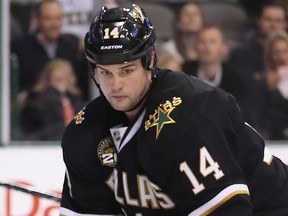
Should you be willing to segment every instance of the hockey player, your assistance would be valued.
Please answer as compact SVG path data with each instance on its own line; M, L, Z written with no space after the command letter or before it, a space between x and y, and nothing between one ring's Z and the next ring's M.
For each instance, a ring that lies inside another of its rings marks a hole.
M101 96L95 99L79 113L67 128L62 141L63 155L67 170L64 183L60 214L67 216L88 215L92 216L107 215L155 216L182 215L197 216L201 215L242 216L281 216L288 215L288 169L280 160L269 153L260 135L242 120L240 111L232 96L217 88L208 85L193 77L163 69L156 69L155 40L155 30L141 8L134 4L130 7L108 9L103 7L93 21L90 29L85 38L85 47L87 58L93 68L95 81L101 92Z

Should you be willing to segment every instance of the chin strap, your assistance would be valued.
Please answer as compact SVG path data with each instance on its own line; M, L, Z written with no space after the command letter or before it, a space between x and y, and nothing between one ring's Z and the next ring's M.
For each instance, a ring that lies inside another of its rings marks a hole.
M99 93L102 95L104 95L103 92L102 92L99 84L95 78L95 65L91 63L92 72L91 70L90 75L90 76L95 84L99 90Z

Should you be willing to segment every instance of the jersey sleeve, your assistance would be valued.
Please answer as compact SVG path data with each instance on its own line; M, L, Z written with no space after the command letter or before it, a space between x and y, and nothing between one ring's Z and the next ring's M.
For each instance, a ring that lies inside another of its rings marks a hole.
M104 123L107 117L106 115L100 115L95 106L89 106L79 112L74 121L70 123L66 130L62 139L62 146L63 158L66 168L65 178L64 182L61 202L60 215L67 216L74 215L72 216L89 215L93 216L104 215L123 215L120 207L114 197L114 192L109 183L114 168L113 165L112 157L109 163L104 164L99 156L99 152L104 154L106 150L110 155L113 156L113 146L110 145L109 139L104 138L109 134ZM98 115L94 116L95 110Z
M107 187L104 182L98 179L85 179L82 177L69 173L69 171L66 171L65 179L64 181L62 195L61 203L60 214L64 216L68 216L72 215L79 216L84 214L88 214L92 216L108 215L112 215L117 216L123 215L120 210L117 203L115 203L113 196Z
M145 165L144 169L150 174L150 178L161 186L174 201L184 215L219 215L223 216L230 215L252 215L252 207L245 175L235 155L235 149L229 145L237 145L237 143L230 143L232 139L237 139L237 136L231 137L235 131L233 131L233 125L229 117L231 109L228 99L218 99L213 103L214 107L211 106L206 94L204 94L192 100L185 97L179 98L177 103L170 100L171 104L168 106L167 102L159 106L162 110L155 122L147 129L145 138L149 149L147 152L150 156L144 155L142 160ZM209 113L209 109L214 109L216 116ZM144 157L150 159L145 162ZM225 102L225 106L220 104Z

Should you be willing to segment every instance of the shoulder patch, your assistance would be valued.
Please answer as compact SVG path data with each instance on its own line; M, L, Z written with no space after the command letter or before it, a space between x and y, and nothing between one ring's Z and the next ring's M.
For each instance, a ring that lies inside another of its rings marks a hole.
M174 97L172 101L166 101L165 104L159 104L159 105L153 114L150 115L148 120L146 121L145 122L145 130L146 132L149 128L156 127L156 139L157 139L162 129L165 124L169 124L176 123L171 117L170 115L173 110L174 110L176 106L180 105L182 103L182 99L179 97Z
M82 110L77 113L74 117L75 123L76 125L81 124L83 123L81 122L83 122L85 118L84 117L85 111L84 113L85 109L85 106Z

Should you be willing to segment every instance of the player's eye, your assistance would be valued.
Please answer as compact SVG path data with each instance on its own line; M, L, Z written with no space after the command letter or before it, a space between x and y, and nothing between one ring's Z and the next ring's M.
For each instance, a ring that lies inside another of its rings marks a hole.
M126 69L124 72L127 74L131 73L132 72L134 71L131 69Z
M128 69L124 69L122 72L123 75L127 75L133 72L133 69L127 68Z
M101 70L100 73L101 74L105 76L108 76L112 74L108 71L106 70L105 70Z

